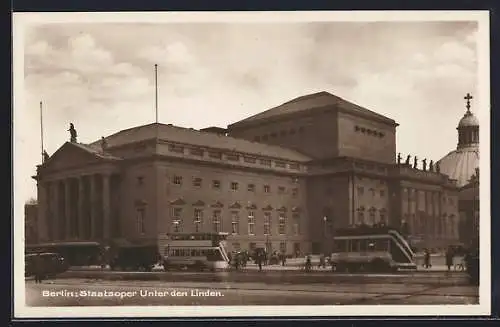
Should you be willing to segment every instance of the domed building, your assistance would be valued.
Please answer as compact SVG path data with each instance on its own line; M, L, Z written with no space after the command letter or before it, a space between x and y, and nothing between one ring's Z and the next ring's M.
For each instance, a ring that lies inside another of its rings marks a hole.
M479 166L479 124L478 120L470 110L470 100L473 97L468 94L465 98L467 101L467 111L459 122L457 129L458 131L458 143L457 148L449 153L438 161L441 173L448 175L450 179L457 181L457 186L462 187L467 184L476 171Z

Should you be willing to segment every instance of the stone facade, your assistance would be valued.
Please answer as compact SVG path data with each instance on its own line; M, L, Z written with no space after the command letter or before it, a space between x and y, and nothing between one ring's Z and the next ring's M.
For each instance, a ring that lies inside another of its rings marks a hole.
M25 219L25 244L36 244L38 241L38 224L37 205L36 201L31 203L26 203L24 207Z
M361 223L372 224L382 222L395 226L408 222L410 234L420 241L419 246L441 247L458 240L458 190L446 176L436 172L423 171L395 162L395 129L397 125L394 121L356 106L346 106L337 99L320 93L320 107L265 118L265 122L243 121L229 126L227 130L219 129L200 131L161 124L153 124L122 131L105 138L105 146L98 141L91 144L67 142L42 165L37 171L40 240L45 241L90 240L107 243L122 238L135 242L158 242L165 234L173 232L222 231L230 233L228 243L233 250L264 247L289 253L328 252L336 229ZM310 105L313 96L304 100Z

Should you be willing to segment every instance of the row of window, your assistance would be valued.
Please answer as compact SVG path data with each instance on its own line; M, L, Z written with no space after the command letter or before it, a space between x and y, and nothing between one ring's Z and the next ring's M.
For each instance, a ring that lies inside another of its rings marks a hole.
M273 139L279 137L285 137L288 135L293 135L300 134L304 133L305 129L302 125L296 131L295 127L288 130L282 130L279 132L272 132L268 134L265 134L261 136L256 136L254 137L254 141L258 142L262 141L266 141L269 139Z
M365 215L365 209L364 207L360 207L356 209L357 213L357 219L355 223L360 224L365 223L363 224L371 225L379 223L387 223L387 218L386 213L387 215L387 210L384 208L379 210L372 208L368 209L368 215ZM378 215L377 216L377 211L378 211Z
M426 191L423 191L410 188L404 188L403 191L403 199L408 199L413 200L417 199L417 193L419 193L421 198L425 198L425 195ZM447 197L443 194L441 201L444 203L448 202L449 205L453 205L455 203L453 198L451 197ZM431 193L433 198L438 199L439 197L439 193L433 192Z
M201 188L203 184L203 178L194 177L192 181L192 185L197 188ZM183 186L183 177L177 175L173 177L172 181L174 185ZM213 189L220 190L222 187L220 180L211 180L211 188ZM240 190L240 183L236 182L230 182L229 186L231 190L236 191ZM256 192L256 184L247 184L247 192ZM263 193L271 193L271 185L263 185ZM277 190L279 194L285 194L287 189L283 186L278 186ZM291 192L293 196L298 196L298 188L292 188Z
M183 208L179 207L174 207L171 214L172 222L172 232L181 232L185 222L183 215ZM225 226L222 225L222 214L221 210L213 210L211 214L211 231L216 232L223 232ZM194 211L192 223L193 223L195 232L201 232L204 219L204 210L195 208ZM234 235L241 234L240 229L240 211L231 211L231 222L230 233ZM263 212L263 227L264 235L272 235L272 216L271 212ZM255 230L256 222L255 211L247 211L247 227L248 235L256 235ZM277 217L278 221L277 231L279 235L286 235L287 220L286 213L280 212ZM300 235L300 215L295 212L292 216L294 235Z
M454 215L439 217L436 219L427 221L426 219L417 219L414 214L409 220L409 225L411 234L429 234L429 231L434 231L435 235L444 236L449 236L458 237L458 221L456 220Z
M283 253L287 253L287 242L282 240L279 244L279 252ZM247 249L242 249L241 245L239 242L235 242L231 244L232 247L232 251L236 251L247 250ZM253 242L248 243L248 250L251 252L257 248L257 244ZM296 253L300 251L300 243L294 243L294 247ZM269 244L265 246L268 248L268 252L273 253L272 244Z
M357 190L358 196L362 196L366 193L363 191L365 191L364 187L357 187ZM373 188L369 188L368 190L371 195L371 196L375 197L377 192L377 190ZM378 192L381 198L384 197L385 197L385 190L379 190L379 192Z
M382 132L376 131L371 129L356 125L353 129L357 132L361 132L361 133L381 138L385 136L386 135Z
M241 155L237 153L225 153L225 159L229 161L239 161L242 156L245 163L255 164L258 162L261 166L272 167L273 160L269 159L257 159L256 157L248 156ZM279 161L274 161L274 167L279 168L288 168L294 170L299 170L301 166L297 163L281 161L277 160ZM169 151L175 153L179 153L184 154L185 152L184 146L171 144L169 146ZM222 160L223 156L223 152L217 151L208 151L208 158ZM189 154L195 156L203 157L205 151L200 148L189 148Z

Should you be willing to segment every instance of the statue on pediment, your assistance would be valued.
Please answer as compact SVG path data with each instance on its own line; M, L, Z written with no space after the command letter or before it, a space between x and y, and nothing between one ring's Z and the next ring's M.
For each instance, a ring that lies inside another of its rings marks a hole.
M77 142L77 132L73 124L74 123L70 123L70 126L68 130L70 133L70 142L75 143Z
M413 168L416 169L418 168L418 158L416 155L414 158Z
M411 155L408 155L405 162L406 165L410 165L410 163Z
M106 150L108 146L107 140L103 137L101 137L101 145L102 151L106 151Z
M426 171L427 169L427 159L423 159L422 161L422 165L423 171Z
M431 171L431 173L434 169L434 163L432 159L429 164L429 171Z

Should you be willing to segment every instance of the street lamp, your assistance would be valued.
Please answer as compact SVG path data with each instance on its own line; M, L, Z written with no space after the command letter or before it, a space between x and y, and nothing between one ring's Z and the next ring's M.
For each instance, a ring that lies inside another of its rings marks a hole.
M323 239L324 237L323 244L323 254L327 255L326 254L326 238L327 240L326 234L326 230L327 218L328 220L327 216L324 216L323 219L324 224L323 225Z

